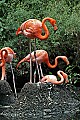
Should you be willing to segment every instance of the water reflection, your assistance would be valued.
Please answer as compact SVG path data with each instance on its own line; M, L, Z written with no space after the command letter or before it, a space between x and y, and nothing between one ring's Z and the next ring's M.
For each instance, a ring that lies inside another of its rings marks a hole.
M14 101L16 102L5 108L4 106L3 112L2 110L0 113L0 117L5 117L5 120L38 120L71 120L75 120L75 116L77 116L77 120L80 120L80 102L78 97L71 86L63 86L65 85L54 86L50 84L40 84L40 86L35 83L36 84L32 84L26 83L22 89L18 96L18 100ZM78 119L78 115L79 115L79 119Z

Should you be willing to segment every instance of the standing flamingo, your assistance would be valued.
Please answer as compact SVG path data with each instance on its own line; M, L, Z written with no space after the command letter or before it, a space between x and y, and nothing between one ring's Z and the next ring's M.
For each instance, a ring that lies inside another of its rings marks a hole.
M16 35L21 34L25 35L26 37L32 39L37 38L41 40L45 40L49 37L49 33L48 29L45 24L46 20L47 22L47 19L54 28L54 32L55 31L58 29L56 25L56 20L52 18L47 17L43 19L42 22L36 19L30 19L21 24L21 25L16 32ZM42 35L42 30L46 31L45 32L45 35Z
M0 63L1 61L0 67L2 67L2 75L1 80L4 80L6 76L6 72L5 74L6 68L6 63L10 63L10 65L13 77L13 81L15 93L16 97L17 97L16 89L15 84L14 75L12 66L12 62L13 58L17 57L16 56L16 53L9 47L5 47L1 49L0 52Z
M68 75L62 71L60 69L57 73L57 74L61 79L58 81L56 76L54 75L47 75L42 78L40 82L44 82L42 83L47 82L47 83L50 82L53 84L57 84L55 85L62 84L65 80L65 83L68 83L69 82L68 77Z
M49 61L49 57L47 51L43 50L36 50L36 58L35 60L34 51L31 53L32 62L36 62L37 59L38 65L39 63L41 73L41 77L43 77L42 69L41 68L41 64L42 62L46 63L48 67L53 68L55 68L56 67L58 63L58 59L60 58L65 61L68 66L69 63L68 58L65 56L57 56L55 59L55 64L53 65L51 65ZM28 55L19 62L18 61L17 68L18 68L21 63L24 62L30 62L30 54L28 54Z
M56 20L52 18L47 17L43 19L42 22L36 19L30 19L21 24L21 26L17 29L16 34L16 35L21 34L22 34L28 38L33 39L35 38L35 50L34 48L35 52L35 59L36 57L36 38L40 39L41 40L46 40L49 36L49 31L46 25L45 24L46 20L47 22L47 19L54 28L54 32L55 31L58 29L56 24ZM32 82L32 66L31 61L32 63L31 58L31 40L29 44L30 50L30 82ZM43 35L42 36L42 32L44 29L45 34ZM36 61L36 65L38 66L37 63L37 59ZM38 67L37 68L38 70Z

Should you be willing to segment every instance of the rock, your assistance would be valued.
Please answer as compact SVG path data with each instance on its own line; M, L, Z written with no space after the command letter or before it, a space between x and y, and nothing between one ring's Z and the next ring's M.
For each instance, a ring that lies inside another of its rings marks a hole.
M71 120L72 116L77 113L75 112L78 111L79 111L80 105L80 101L77 95L71 86L61 85L57 85L53 86L52 84L48 83L43 84L33 83L26 83L23 87L19 95L18 99L15 104L12 104L11 107L6 110L5 110L0 114L5 116L10 120L18 120L16 119L23 120L32 120L32 119L36 120L40 119L41 120L47 119L64 120Z
M15 102L15 97L13 92L9 84L6 80L0 80L0 112L2 110L2 106L5 107L3 106L9 105L10 105L10 104Z
M13 93L11 88L9 84L6 80L0 80L0 94L4 94L4 95Z

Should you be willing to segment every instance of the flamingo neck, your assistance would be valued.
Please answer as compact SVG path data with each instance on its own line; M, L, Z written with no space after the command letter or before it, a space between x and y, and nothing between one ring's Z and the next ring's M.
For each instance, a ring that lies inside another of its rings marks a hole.
M2 68L2 73L1 80L4 80L5 78L5 64Z
M1 58L4 59L8 57L8 51L4 48L5 49L1 49ZM5 52L5 53L4 54L4 52Z
M39 33L38 37L40 40L44 40L48 38L49 36L49 31L46 25L45 24L45 23L48 19L49 23L51 19L47 17L48 18L44 18L42 21L42 27L45 33L44 35L40 34Z
M62 71L62 74L65 80L65 83L68 83L69 82L68 77L68 75Z
M45 63L49 66L47 67L54 68L57 66L58 62L58 57L56 57L55 60L55 64L53 65L49 62L49 58L48 61Z
M62 80L58 81L58 84L60 84L64 82L64 78L62 74L61 76L61 71L58 71L57 74L61 79Z
M5 63L5 61L6 60L2 59L0 65L0 67L3 67Z
M3 67L6 61L5 60L6 57L7 59L8 53L6 49L1 49L0 54L1 58L0 62L1 61L0 67ZM4 52L6 53L3 53Z
M5 48L8 52L8 54L13 54L14 58L16 57L16 53L9 47L5 47L4 50Z
M26 62L27 62L28 58L28 56L27 56L24 58L19 62L18 61L17 68L19 67L21 63Z
M47 67L54 68L58 65L58 60L59 58L63 59L62 56L57 56L55 59L55 64L54 65L50 64L49 59L48 60L46 64L49 66ZM65 60L65 62L66 62L66 61Z

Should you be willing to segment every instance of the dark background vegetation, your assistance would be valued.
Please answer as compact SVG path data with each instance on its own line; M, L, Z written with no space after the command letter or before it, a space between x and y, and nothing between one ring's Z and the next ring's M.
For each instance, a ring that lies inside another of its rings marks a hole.
M50 32L50 35L48 39L44 41L39 41L41 40L37 39L37 49L43 49L47 51L49 55L50 61L53 65L54 63L54 58L59 55L66 55L68 58L70 62L70 65L66 66L66 64L61 60L60 60L58 65L55 69L51 69L47 67L47 65L43 63L42 65L44 74L54 74L56 75L57 70L61 69L62 70L63 70L68 74L70 83L74 84L78 86L79 86L80 80L80 0L34 0L4 0L0 1L0 49L6 46L11 47L16 53L16 57L13 61L13 65L15 76L16 82L16 86L20 87L24 85L24 83L29 81L29 63L22 63L19 69L19 71L16 70L16 64L24 57L29 53L29 47L28 43L29 39L24 37L23 35L16 36L15 31L16 33L17 28L25 21L29 19L34 18L39 19L41 22L43 18L47 17L51 17L57 20L58 31L54 34L53 29L49 22L46 22L46 24ZM12 77L9 65L7 65L7 70L8 81L12 81ZM33 45L34 41L32 41L32 52L34 49ZM33 68L34 70L34 65Z

